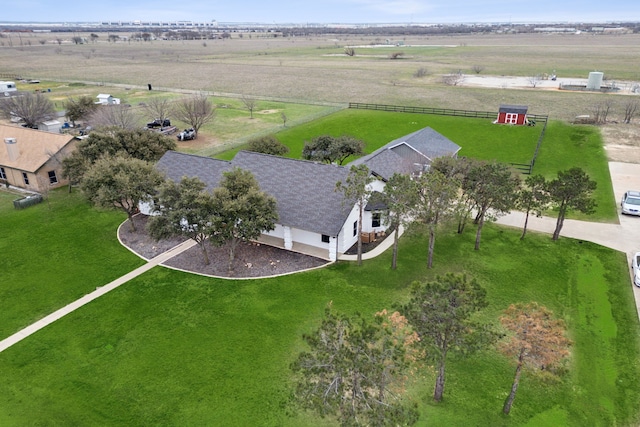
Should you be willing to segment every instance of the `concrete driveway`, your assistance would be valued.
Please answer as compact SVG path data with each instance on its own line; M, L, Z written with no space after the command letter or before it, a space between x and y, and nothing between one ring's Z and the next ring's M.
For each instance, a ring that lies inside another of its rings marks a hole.
M627 256L629 266L634 253L640 251L640 217L628 216L619 214L619 224L608 224L583 221L566 220L560 235L567 237L589 241L624 252ZM627 190L633 189L640 190L640 164L610 162L609 166L613 188L617 203L621 200L623 193ZM552 234L555 228L556 218L545 217L541 218L529 217L528 229ZM524 214L516 211L496 221L500 224L521 228L524 223ZM631 268L629 268L630 276L629 284L633 289L639 316L640 318L640 289L632 284Z

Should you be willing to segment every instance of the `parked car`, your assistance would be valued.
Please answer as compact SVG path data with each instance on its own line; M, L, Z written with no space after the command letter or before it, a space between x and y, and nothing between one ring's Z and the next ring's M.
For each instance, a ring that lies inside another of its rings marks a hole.
M186 129L181 132L177 135L177 139L181 141L191 140L195 139L196 135L195 129L191 128L190 129Z
M151 122L147 123L146 127L150 128L165 127L167 127L171 126L171 123L169 119L164 119L163 121L160 119L156 119Z
M621 203L622 211L623 214L633 215L640 216L640 191L629 190L624 193Z
M632 263L633 275L633 280L635 285L639 287L640 287L640 252L636 252L633 257Z

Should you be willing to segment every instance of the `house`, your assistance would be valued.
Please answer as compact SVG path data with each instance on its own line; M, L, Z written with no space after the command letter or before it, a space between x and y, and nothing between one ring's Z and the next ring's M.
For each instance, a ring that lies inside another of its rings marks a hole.
M109 94L98 94L96 98L97 98L96 104L105 105L109 105L120 104L120 99L116 98Z
M527 117L526 117L528 108L527 106L519 105L510 105L505 104L501 105L500 104L498 117L496 123L502 124L506 124L523 125L527 124Z
M75 148L75 140L72 136L41 131L18 126L0 125L0 140L3 146L0 150L0 179L10 185L37 192L44 192L50 189L64 185L69 181L62 179L62 159L68 155Z
M442 157L456 157L461 147L431 128L427 127L392 141L370 154L353 161L348 165L366 164L373 174L384 181L388 180L394 173L409 174L416 174L427 170L435 158Z
M421 171L426 169L433 159L444 155L455 156L461 148L428 127L399 139L393 141L371 154L344 166L293 159L245 151L238 152L232 161L226 161L171 151L164 154L156 166L171 180L178 181L183 177L196 177L205 183L209 191L217 187L224 173L237 167L252 172L262 190L276 199L279 218L274 230L263 234L259 240L270 245L335 261L357 242L359 214L355 200L346 200L341 192L335 191L337 182L345 182L352 165L366 163L375 179L368 188L374 192L383 192L386 180L394 173L413 173L417 168ZM368 235L386 230L380 216L385 207L370 201L365 208L362 220L362 233ZM153 214L153 206L141 204L140 209L143 214Z

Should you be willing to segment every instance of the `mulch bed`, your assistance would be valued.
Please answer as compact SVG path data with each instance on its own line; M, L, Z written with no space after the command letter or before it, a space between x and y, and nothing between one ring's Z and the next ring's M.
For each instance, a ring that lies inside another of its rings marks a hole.
M238 278L249 278L262 277L295 272L328 264L326 260L254 242L241 243L237 246L233 266L233 271L229 272L228 267L229 254L227 246L215 247L206 242L206 247L210 262L209 266L205 264L203 255L199 246L195 246L163 263L169 266L187 271L221 277ZM133 220L137 231L132 232L128 220L119 228L119 239L134 252L147 259L157 256L183 242L184 238L174 238L156 241L150 237L146 231L146 224L148 219L147 215L136 215Z

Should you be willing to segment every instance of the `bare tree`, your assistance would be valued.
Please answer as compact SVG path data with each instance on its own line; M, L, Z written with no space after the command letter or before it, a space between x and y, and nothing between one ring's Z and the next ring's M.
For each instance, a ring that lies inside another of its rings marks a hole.
M464 75L462 74L460 70L444 75L443 76L443 83L450 86L456 86L463 82L464 80Z
M257 106L257 102L254 98L246 96L243 95L241 99L245 107L250 113L250 118L253 119L253 112Z
M421 78L427 76L428 72L426 68L424 67L420 67L414 72L413 77L417 78Z
M536 88L541 81L542 79L540 74L535 74L537 75L529 76L527 79L528 82L532 88Z
M344 51L347 56L351 56L351 57L355 56L355 49L350 47L346 47L345 46Z
M399 59L406 54L403 53L405 52L400 51L396 52L392 52L390 55L389 53L389 59L394 59L392 60Z
M128 106L121 104L117 104L113 105L105 105L101 106L93 112L87 121L92 127L116 127L124 129L136 129L139 125L139 119L136 113Z
M288 118L287 117L285 113L283 111L281 114L281 118L283 122L283 126L286 127L286 123Z
M209 100L206 94L199 93L189 97L178 101L173 110L175 118L187 124L195 130L197 139L198 132L201 127L211 121L215 118L216 111L213 105Z
M605 101L594 104L591 109L593 118L596 124L606 124L608 116L611 110L612 104L612 100L605 100Z
M484 69L484 66L475 64L477 65L473 65L472 69L476 74L480 74Z
M172 108L169 99L163 98L152 98L146 104L145 108L149 115L152 120L158 120L162 124L168 119Z
M12 117L18 117L22 119L26 127L36 128L40 122L53 118L55 115L54 107L51 101L44 95L40 93L35 94L28 92L20 96L15 96L4 99L0 104L0 113L4 118L9 119Z
M639 103L637 100L631 99L624 104L624 117L623 122L627 124L631 123L631 122L637 111Z

